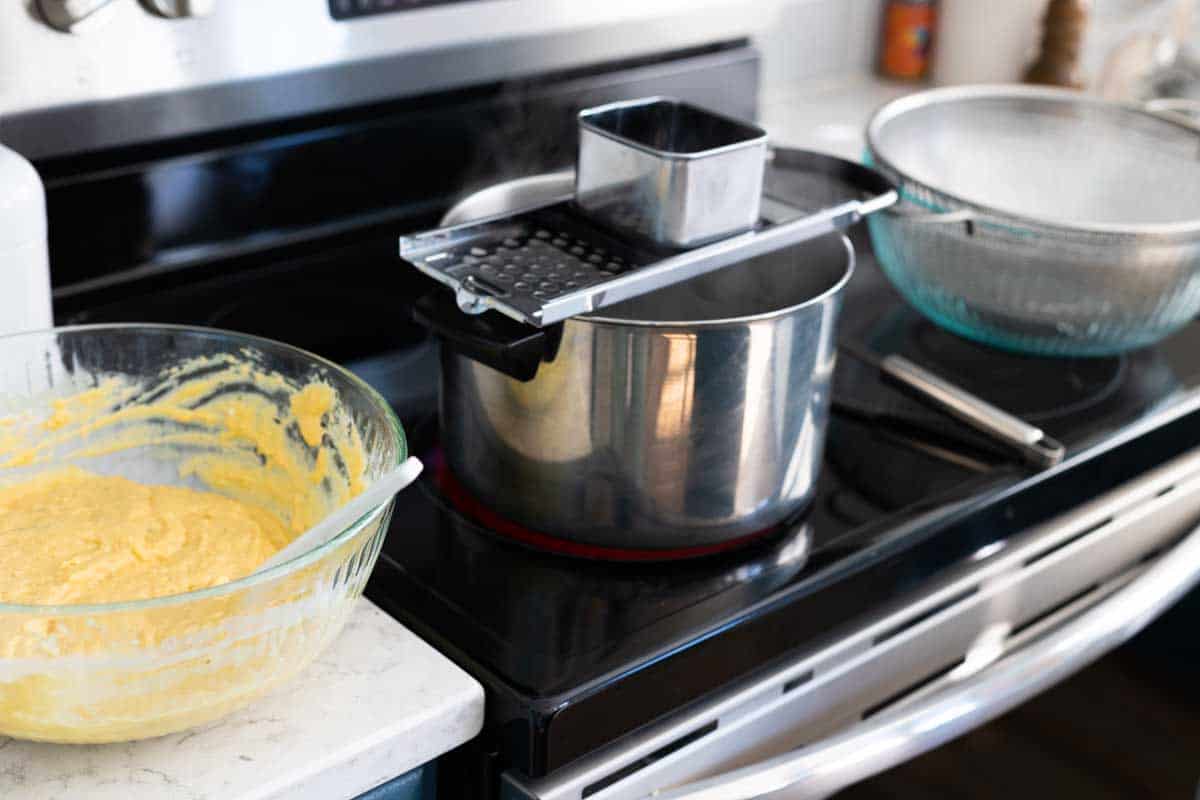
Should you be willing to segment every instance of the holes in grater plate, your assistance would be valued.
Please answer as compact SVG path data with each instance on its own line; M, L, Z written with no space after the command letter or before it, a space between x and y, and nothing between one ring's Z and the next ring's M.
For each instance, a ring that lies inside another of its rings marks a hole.
M477 229L459 239L459 243L444 251L443 266L430 265L434 270L453 279L445 283L464 288L466 276L480 277L509 294L498 305L516 317L532 321L538 319L552 301L567 292L577 295L604 296L597 285L645 264L669 257L673 252L643 244L634 245L616 238L607 228L599 228L563 209L553 206L525 212L502 222L480 223ZM451 269L444 265L449 258L456 262Z

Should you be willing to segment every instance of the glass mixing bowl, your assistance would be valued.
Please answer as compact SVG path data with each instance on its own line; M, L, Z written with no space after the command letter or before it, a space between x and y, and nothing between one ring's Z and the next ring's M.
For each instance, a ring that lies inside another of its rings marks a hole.
M57 329L0 338L0 486L68 465L151 483L203 488L271 508L298 533L408 456L403 430L387 403L366 384L339 366L290 346L229 332L169 326L117 325ZM161 735L219 718L298 673L326 647L346 622L378 555L393 505L389 502L363 517L327 543L275 568L183 594L90 605L0 605L0 735L61 742L111 742ZM331 388L332 403L303 415L306 386ZM20 546L11 536L0 547Z

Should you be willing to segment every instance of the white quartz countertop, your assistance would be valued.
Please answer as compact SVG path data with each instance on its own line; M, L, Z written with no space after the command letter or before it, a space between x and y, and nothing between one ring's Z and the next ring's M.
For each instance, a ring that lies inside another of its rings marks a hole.
M861 159L865 143L865 127L874 111L891 100L928 87L921 84L889 81L867 74L846 76L764 87L760 95L760 122L767 131L772 144L820 151L857 161Z
M339 638L293 682L224 720L193 730L146 741L109 745L70 746L32 743L0 737L0 798L7 800L176 800L332 800L351 798L416 767L474 737L482 727L483 689L476 681L366 599L361 599Z

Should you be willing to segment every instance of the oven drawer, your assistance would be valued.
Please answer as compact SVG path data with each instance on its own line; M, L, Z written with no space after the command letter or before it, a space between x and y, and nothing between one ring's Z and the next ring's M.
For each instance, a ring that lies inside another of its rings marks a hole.
M1133 636L1200 579L1200 532L1188 532L1200 518L1200 451L1194 451L1071 512L1025 533L999 552L982 551L953 575L901 607L886 611L850 634L700 708L690 710L542 779L530 780L512 771L504 776L504 797L514 800L607 800L654 797L658 800L722 800L823 797L935 747L990 720L1062 680Z

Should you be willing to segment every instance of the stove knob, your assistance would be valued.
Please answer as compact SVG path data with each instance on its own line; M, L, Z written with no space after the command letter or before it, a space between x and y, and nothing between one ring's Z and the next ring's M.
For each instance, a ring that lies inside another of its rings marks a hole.
M144 6L161 16L168 18L179 18L207 16L213 10L214 0L141 0Z
M61 31L75 33L79 33L97 24L109 15L100 12L112 6L116 0L38 0L37 4L42 16L49 25Z

